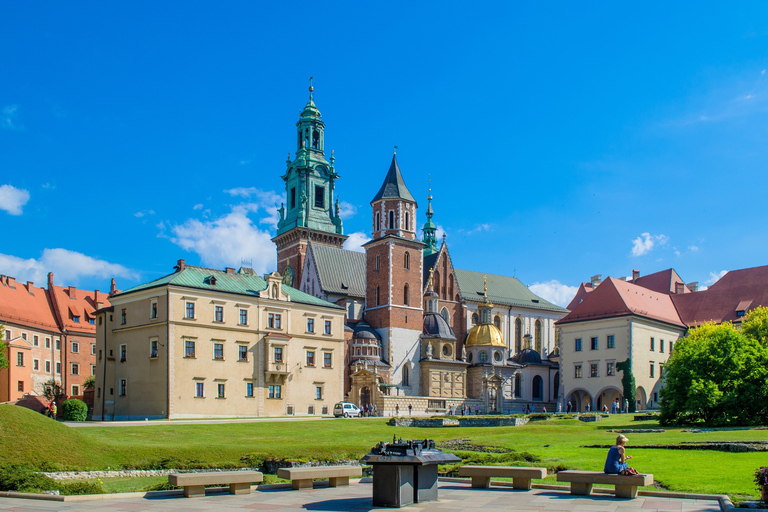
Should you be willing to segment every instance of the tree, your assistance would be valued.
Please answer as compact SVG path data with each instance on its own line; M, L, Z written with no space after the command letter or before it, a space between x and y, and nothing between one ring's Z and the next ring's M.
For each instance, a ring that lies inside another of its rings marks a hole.
M765 346L768 347L768 307L757 307L746 315L745 319L742 325L742 332L746 335L758 341Z
M59 382L54 379L50 379L50 380L43 384L42 394L49 402L55 400L58 405L61 405L67 398L66 392Z
M665 386L660 393L661 423L666 425L702 422L708 425L768 424L768 347L727 322L722 324L706 324L690 330L689 335L678 342L665 368Z
M0 369L5 369L9 367L8 352L8 345L7 340L4 339L5 335L5 329L3 324L0 324Z
M95 376L91 375L87 377L83 383L83 389L89 390L90 389L95 389Z
M616 369L623 372L622 377L623 395L628 404L628 408L627 412L633 413L636 412L636 381L631 368L631 360L629 358L622 362L616 363Z

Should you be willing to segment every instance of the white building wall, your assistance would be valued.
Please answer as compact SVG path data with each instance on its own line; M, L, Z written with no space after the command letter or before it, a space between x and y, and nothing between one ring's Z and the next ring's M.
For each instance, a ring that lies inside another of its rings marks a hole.
M388 363L392 366L391 383L397 385L400 390L399 393L409 396L421 396L420 384L420 340L421 330L414 330L398 328L385 328L376 330L381 336L384 353L391 353L391 359ZM410 371L409 386L403 386L403 367L409 363Z

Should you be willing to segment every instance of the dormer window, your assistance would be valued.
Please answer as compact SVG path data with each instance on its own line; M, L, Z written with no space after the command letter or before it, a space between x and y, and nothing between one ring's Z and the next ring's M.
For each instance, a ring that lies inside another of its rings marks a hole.
M216 277L214 276L209 276L203 281L207 284L212 285L216 285Z

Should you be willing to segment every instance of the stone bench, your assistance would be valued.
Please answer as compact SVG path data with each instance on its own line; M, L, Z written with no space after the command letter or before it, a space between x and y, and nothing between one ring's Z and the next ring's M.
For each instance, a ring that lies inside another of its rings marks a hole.
M249 494L251 483L260 483L264 480L261 472L253 471L222 471L220 472L184 473L172 473L168 475L169 484L175 486L184 487L184 497L205 497L205 485L229 485L229 490L230 494Z
M358 466L343 466L322 466L295 468L282 468L278 469L278 477L291 480L293 490L312 488L314 479L328 479L330 487L349 485L349 477L362 477L362 467Z
M557 482L570 482L571 486L571 494L578 495L589 495L592 490L593 484L602 484L615 485L615 496L622 498L636 498L637 494L637 490L639 486L647 486L653 484L653 474L647 474L629 475L607 474L602 472L580 471L575 471L570 470L557 472Z
M547 475L547 468L531 467L484 466L467 465L459 468L459 477L471 477L471 484L473 488L490 488L490 478L513 478L513 488L518 489L531 490L531 479L544 479Z

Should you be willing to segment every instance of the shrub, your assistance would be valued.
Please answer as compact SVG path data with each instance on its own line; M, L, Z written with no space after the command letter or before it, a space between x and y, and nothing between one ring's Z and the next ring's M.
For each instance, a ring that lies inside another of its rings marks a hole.
M37 492L42 492L48 490L59 490L60 486L56 481L41 474L34 472L29 466L19 465L9 465L0 468L0 491Z
M104 494L105 492L102 486L96 483L91 483L83 481L77 481L75 482L58 484L61 494L70 495L99 494Z
M76 399L69 399L62 404L63 418L66 421L85 421L87 417L87 406L83 401Z
M149 486L144 489L144 491L158 491L173 490L180 489L183 487L174 486L170 484L171 483L167 482L160 482Z

